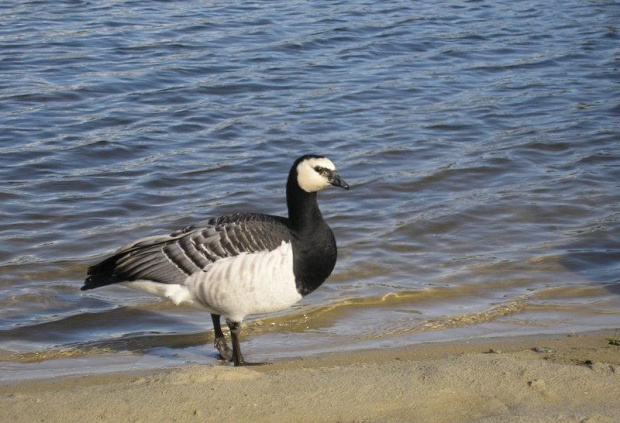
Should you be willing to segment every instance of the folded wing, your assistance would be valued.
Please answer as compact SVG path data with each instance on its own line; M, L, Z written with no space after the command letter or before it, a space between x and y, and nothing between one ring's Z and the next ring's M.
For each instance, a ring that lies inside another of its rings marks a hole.
M290 242L291 235L284 218L259 214L235 214L209 220L198 225L189 227L165 236L157 236L142 239L123 247L112 256L88 269L87 276L82 290L88 290L116 283L143 280L167 284L182 284L192 275L203 270L207 265L220 259L246 253L275 250L283 241Z

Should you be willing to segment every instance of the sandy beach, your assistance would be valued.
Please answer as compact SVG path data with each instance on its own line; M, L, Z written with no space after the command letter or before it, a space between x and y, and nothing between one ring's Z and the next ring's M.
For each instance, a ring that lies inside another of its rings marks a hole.
M76 422L80 421L123 422L192 422L197 421L230 422L495 422L620 422L620 346L611 345L608 338L618 336L613 330L588 334L484 339L445 343L432 343L400 348L334 354L280 361L265 366L236 368L227 365L191 366L145 374L88 375L79 377L33 381L0 386L2 402L1 422Z

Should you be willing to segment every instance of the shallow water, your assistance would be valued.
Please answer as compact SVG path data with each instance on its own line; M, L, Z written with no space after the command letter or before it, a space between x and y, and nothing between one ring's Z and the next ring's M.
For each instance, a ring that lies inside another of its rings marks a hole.
M291 161L303 153L316 152L333 158L352 191L328 190L320 195L321 207L339 241L339 263L328 283L297 306L279 315L250 318L243 333L246 356L259 360L357 348L382 347L434 340L532 333L577 331L620 327L620 5L613 1L523 2L493 1L446 2L366 1L314 2L159 2L105 1L5 2L0 5L0 360L3 379L171 365L187 362L215 362L209 316L119 286L81 293L79 289L87 267L134 238L165 233L212 216L243 210L285 215L284 183Z

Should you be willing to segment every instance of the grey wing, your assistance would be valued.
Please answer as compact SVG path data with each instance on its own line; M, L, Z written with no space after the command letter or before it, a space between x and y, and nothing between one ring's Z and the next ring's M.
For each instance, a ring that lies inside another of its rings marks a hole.
M205 222L203 226L185 228L170 235L145 238L121 248L115 255L90 268L82 290L91 289L119 282L146 280L168 284L183 284L191 274L201 271L209 264L223 258L242 254L275 249L284 241L289 241L291 236L285 220L271 215L229 215Z

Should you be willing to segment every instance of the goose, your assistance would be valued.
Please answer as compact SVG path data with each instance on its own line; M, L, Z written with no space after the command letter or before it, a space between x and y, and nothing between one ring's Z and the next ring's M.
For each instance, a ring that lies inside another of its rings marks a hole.
M318 207L317 193L331 185L349 190L349 186L339 175L332 161L324 156L304 155L295 160L289 172L286 188L288 218L256 213L242 213L220 216L166 235L143 238L122 247L109 257L88 268L86 278L81 290L85 291L113 284L119 284L168 299L177 305L185 304L208 311L211 315L214 333L214 346L222 359L232 362L236 366L259 364L244 361L240 345L241 324L246 316L270 313L286 309L317 289L330 275L336 264L337 250L335 238ZM230 330L232 350L228 345L219 320L223 316Z

